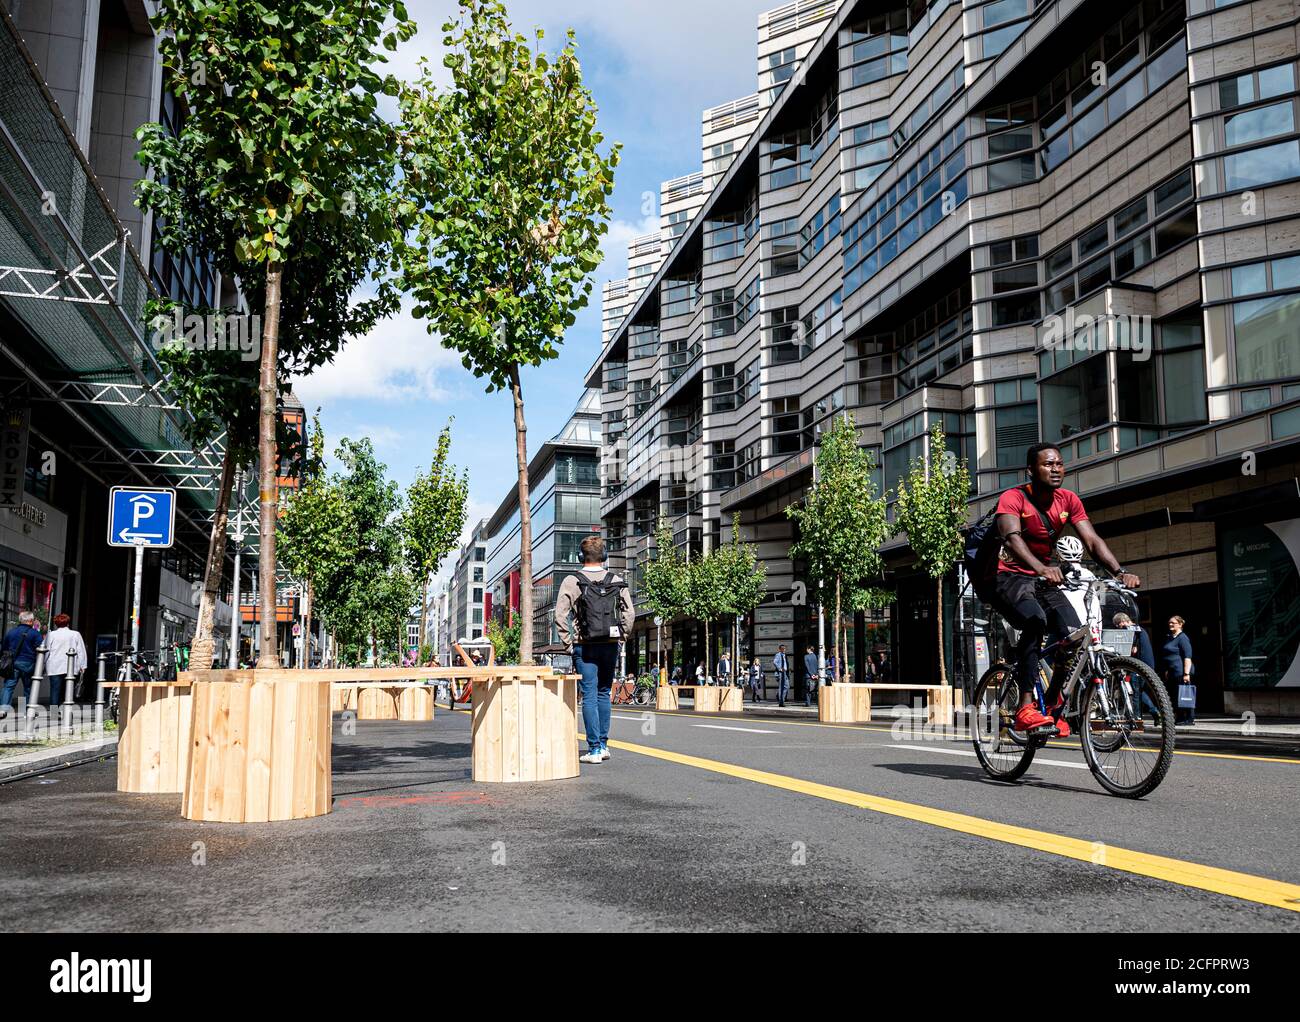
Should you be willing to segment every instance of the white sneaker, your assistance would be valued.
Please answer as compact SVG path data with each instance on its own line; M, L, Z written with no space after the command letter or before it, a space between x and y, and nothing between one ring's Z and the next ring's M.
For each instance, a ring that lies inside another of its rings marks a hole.
M589 764L598 764L604 761L604 758L599 750L593 750L579 757L580 763Z
M601 760L606 761L610 760L611 754L607 746L603 746L601 749Z

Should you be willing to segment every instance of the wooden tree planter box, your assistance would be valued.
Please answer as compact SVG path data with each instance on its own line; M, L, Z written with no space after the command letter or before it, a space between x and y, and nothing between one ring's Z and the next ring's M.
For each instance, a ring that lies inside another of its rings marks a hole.
M423 685L401 689L398 701L398 719L403 722L429 722L435 719L435 690L433 686Z
M743 690L732 686L663 685L657 689L656 703L657 709L667 711L676 711L680 709L679 693L686 691L692 692L694 713L743 712Z
M199 671L187 676L193 681L192 752L182 808L184 818L198 821L248 823L301 819L324 815L331 809L331 721L329 680L316 672L276 671Z
M117 752L117 791L150 794L180 794L184 789L189 763L192 697L190 684L176 682L120 682L118 721L119 737Z
M548 669L500 668L502 677L475 677L473 683L472 730L472 776L475 781L494 783L522 783L564 779L578 776L577 701L577 677L556 675Z
M872 702L870 686L844 683L837 684L820 687L817 692L819 721L826 723L847 724L871 721Z
M333 686L331 692L331 712L336 713L351 711L355 712L358 708L359 689L355 686L348 687L342 686Z
M359 692L357 716L358 721L398 721L398 699L400 690L388 687L362 686Z

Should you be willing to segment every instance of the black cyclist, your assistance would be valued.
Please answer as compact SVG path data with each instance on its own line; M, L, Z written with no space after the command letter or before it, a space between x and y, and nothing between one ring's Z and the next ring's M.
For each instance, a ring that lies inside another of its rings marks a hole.
M1035 684L1040 672L1040 647L1045 635L1065 636L1083 624L1063 592L1053 587L1039 591L1035 581L1040 578L1057 588L1064 581L1061 568L1049 565L1053 546L1065 526L1072 526L1093 558L1117 576L1121 584L1130 589L1140 587L1140 578L1124 570L1091 524L1078 495L1062 488L1065 466L1058 448L1050 443L1031 446L1026 457L1030 483L1002 493L997 508L997 528L1004 542L996 583L998 609L1021 634L1014 653L1021 703L1014 722L1017 731L1039 731L1053 725L1062 738L1070 735L1070 725L1061 718L1064 659L1058 656L1044 701L1051 716L1045 716L1036 703Z

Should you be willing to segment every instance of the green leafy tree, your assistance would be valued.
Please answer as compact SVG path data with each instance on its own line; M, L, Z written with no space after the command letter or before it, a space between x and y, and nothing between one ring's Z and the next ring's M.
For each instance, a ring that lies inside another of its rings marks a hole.
M713 659L711 624L730 610L732 603L728 586L731 581L728 571L727 560L717 551L710 551L687 561L685 576L685 611L687 615L703 623L705 631L705 675L711 674Z
M943 597L943 578L962 555L964 543L962 532L967 523L967 502L970 492L970 474L965 459L959 459L947 449L944 431L936 422L929 435L925 454L913 461L907 480L899 485L895 525L904 532L920 567L936 582L937 629L940 683L947 684L944 632Z
M425 610L427 606L429 579L435 574L446 555L456 549L467 518L468 472L457 475L456 468L448 463L451 443L451 427L450 422L440 434L429 472L418 474L408 489L402 523L408 567L420 586L419 644L422 649L425 643Z
M655 535L655 557L644 564L637 595L639 602L647 606L665 623L670 623L685 612L688 584L685 558L675 546L671 528L662 516L657 523Z
M502 664L517 665L519 658L519 646L522 629L522 618L516 614L514 620L510 625L504 625L495 617L489 621L487 628L487 636L494 649L496 662Z
M800 538L791 548L791 556L805 559L811 579L834 594L833 645L840 670L847 662L847 633L841 629L844 606L859 609L882 597L870 584L884 573L880 547L891 535L884 495L876 493L874 477L875 464L870 454L858 445L856 427L850 415L838 417L822 438L816 457L816 482L801 503L786 508L787 515L798 523Z
M520 601L522 662L531 664L533 647L533 569L525 413L520 369L557 357L564 334L590 299L591 274L601 261L600 240L607 229L618 145L602 156L593 95L584 86L572 30L562 51L549 55L541 49L542 31L532 40L513 31L500 0L463 0L461 20L443 25L451 85L440 89L430 68L423 66L420 81L402 90L402 215L414 225L404 255L403 289L415 295L414 316L428 319L429 330L461 354L464 367L486 381L489 392L508 388L513 400L521 532Z
M301 489L287 499L280 521L279 557L292 576L304 581L307 619L310 623L314 607L328 623L335 624L342 604L339 586L358 557L357 537L347 499L337 479L326 476L324 462L325 436L317 414L313 420ZM304 654L306 662L310 663L310 637L308 633Z
M720 549L717 554L723 589L727 599L726 612L733 616L733 669L739 678L739 627L741 618L751 613L762 601L766 592L766 566L759 561L754 546L741 541L739 515L733 515L731 542Z
M166 248L168 235L195 240L220 270L239 276L252 307L262 310L258 378L258 453L260 505L260 572L273 579L276 567L277 471L277 404L287 363L310 370L333 357L351 328L393 308L393 292L353 312L347 300L375 265L386 263L402 234L391 199L397 133L376 112L377 93L398 94L397 79L379 74L379 43L392 50L416 31L401 0L160 0L153 18L166 70L165 88L184 100L186 115L175 136L156 123L140 129L141 160L153 173L140 187L141 206L157 211ZM274 586L263 586L260 667L278 667ZM303 319L281 318L286 295Z

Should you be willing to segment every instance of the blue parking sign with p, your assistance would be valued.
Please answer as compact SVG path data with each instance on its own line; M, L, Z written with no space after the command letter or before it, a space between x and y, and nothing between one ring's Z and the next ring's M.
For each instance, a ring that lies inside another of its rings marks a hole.
M158 489L115 487L110 494L108 541L110 546L131 547L168 548L174 544L175 491L171 489Z

